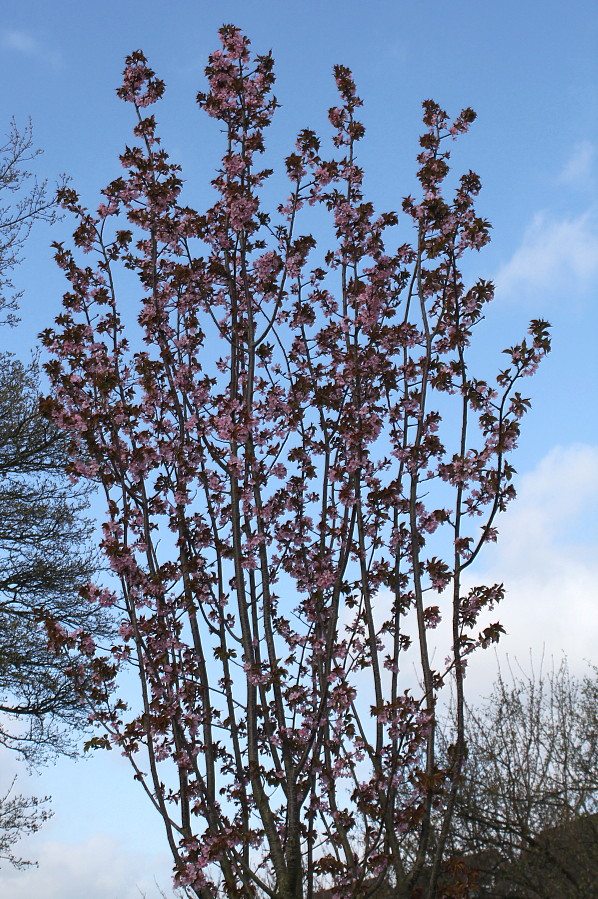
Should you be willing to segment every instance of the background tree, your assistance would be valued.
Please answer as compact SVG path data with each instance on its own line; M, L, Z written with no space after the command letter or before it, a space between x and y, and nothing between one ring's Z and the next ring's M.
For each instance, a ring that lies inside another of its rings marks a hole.
M0 354L0 604L0 744L24 757L30 763L41 763L52 753L75 751L73 728L87 724L87 716L67 671L73 661L51 652L43 619L48 615L72 629L101 630L99 613L85 604L77 592L94 571L89 541L89 524L83 515L88 503L85 490L73 488L65 472L68 441L55 425L40 415L38 364L25 365L5 351ZM0 308L5 314L4 323L14 324L19 294L14 292L11 276L33 223L38 220L55 221L56 201L48 196L46 183L37 182L27 168L38 153L33 148L30 126L20 134L13 121L7 142L0 149ZM14 794L11 788L0 802L0 856L17 864L25 863L14 855L11 848L23 833L35 831L49 814L43 801Z
M467 718L468 748L464 787L459 795L455 825L456 841L460 850L481 870L480 895L487 897L520 897L524 899L584 899L595 894L598 877L598 674L595 668L583 677L572 676L565 660L558 669L545 673L510 669L508 680L501 674L491 694L478 710L469 710Z
M35 366L25 367L10 355L0 355L0 502L2 510L0 525L0 727L0 743L32 761L43 761L49 752L68 751L73 745L72 726L85 724L87 716L67 671L72 662L50 651L43 617L49 616L72 629L82 627L95 633L99 624L97 611L85 604L79 595L79 587L89 582L93 570L88 538L90 525L86 519L87 497L83 490L76 491L65 473L67 441L55 426L42 417L39 410L39 388Z
M13 324L17 321L15 314L21 293L15 292L11 277L11 273L21 260L21 253L33 225L37 221L55 222L57 210L54 193L48 193L47 181L38 181L31 171L31 165L42 151L34 147L31 122L25 129L19 130L13 118L7 137L0 147L0 308L6 316L5 321Z
M203 215L183 203L181 170L167 158L147 109L165 90L140 51L129 57L119 95L136 109L135 141L120 157L126 173L108 185L96 214L88 213L73 190L62 190L62 201L79 219L74 239L85 261L59 243L56 258L71 283L54 330L44 332L53 391L45 406L54 421L73 435L72 473L104 487L107 509L102 547L120 584L89 587L89 600L121 613L120 639L109 654L97 651L89 635L54 630L65 649L88 653L93 669L96 718L126 755L165 827L178 882L196 896L308 898L326 886L334 897L371 897L390 884L396 897L439 895L437 888L464 755L464 667L470 652L497 639L502 628L479 617L503 597L500 584L461 591L462 573L496 534L494 519L514 495L508 457L529 403L515 388L549 349L546 322L532 321L529 337L506 351L506 365L492 384L470 371L469 345L494 289L483 279L466 289L459 270L462 254L487 244L489 227L473 210L481 182L471 171L449 184L448 141L467 131L475 113L466 108L453 122L433 101L425 101L418 175L422 198L407 197L402 206L414 240L395 249L397 214L376 215L364 192L356 148L365 131L355 114L361 104L348 68L334 67L340 105L331 109L332 157L311 130L303 130L285 164L292 192L273 215L262 209L263 186L271 172L258 164L274 108L272 56L250 56L248 39L227 25L206 70L210 88L197 99L225 132L225 153L215 179L216 203ZM448 763L441 767L437 750L436 697L452 681L458 712ZM114 691L119 667L130 665L139 679L138 700L129 707ZM444 614L450 623L446 663L432 666L430 634ZM310 206L330 244L298 230L302 207ZM134 322L131 272L139 279L138 322ZM422 688L405 674L418 666ZM403 849L416 835L413 859Z
M9 788L0 799L0 861L6 861L18 868L24 868L32 863L21 858L15 854L14 847L24 836L37 832L50 815L47 805L48 797L42 798L12 794L16 778L12 783Z

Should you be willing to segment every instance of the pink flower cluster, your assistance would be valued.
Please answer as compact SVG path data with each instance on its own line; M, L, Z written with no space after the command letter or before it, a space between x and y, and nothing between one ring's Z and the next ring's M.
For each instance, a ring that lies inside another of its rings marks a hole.
M471 346L494 292L488 280L467 286L459 268L463 253L485 246L491 226L475 212L480 179L469 171L448 189L451 139L467 131L475 115L466 109L453 122L436 103L426 101L418 162L419 195L402 203L414 240L394 250L398 213L377 213L365 194L363 171L357 163L364 127L354 116L361 105L350 70L334 67L340 101L329 111L334 147L329 157L316 133L304 128L285 162L290 194L273 212L265 209L267 170L258 167L276 105L272 55L251 56L249 40L234 26L225 26L207 68L208 89L197 96L200 106L222 124L225 152L212 184L218 198L205 212L182 205L182 172L162 147L154 118L139 111L162 97L164 87L139 51L128 58L119 96L136 106L135 143L122 153L123 174L108 186L96 216L88 214L71 188L60 193L63 204L77 219L73 249L57 246L57 260L70 284L56 327L43 333L52 392L43 409L72 439L71 475L101 484L108 502L101 546L112 573L105 585L87 585L87 599L120 615L113 644L103 651L90 636L46 623L50 643L73 655L72 671L98 722L129 760L164 822L179 884L196 895L246 896L296 890L300 874L310 889L331 881L339 896L360 895L364 884L406 865L399 833L421 844L423 854L409 875L415 884L436 838L434 823L450 813L466 749L459 724L454 735L454 760L446 766L437 754L436 709L439 694L451 680L461 711L468 654L499 639L501 627L483 618L502 599L502 586L477 587L462 596L463 573L496 534L496 518L514 496L510 459L529 401L516 388L550 349L547 324L535 319L525 339L507 350L507 366L494 380L477 378ZM434 670L430 631L443 619L453 622L445 670ZM125 704L116 691L118 670L127 669L139 680L137 703ZM326 216L330 227L317 238L299 229L304 214ZM404 683L416 657L422 691L411 694Z

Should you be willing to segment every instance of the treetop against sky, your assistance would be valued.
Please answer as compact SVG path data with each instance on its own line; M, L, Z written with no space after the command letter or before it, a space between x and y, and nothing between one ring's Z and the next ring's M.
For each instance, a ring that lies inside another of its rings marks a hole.
M222 138L218 128L193 106L196 92L205 89L202 70L223 19L236 22L250 35L255 52L273 51L277 74L276 95L281 105L274 120L268 163L277 168L293 147L295 133L308 126L323 131L327 108L335 104L332 64L349 64L365 102L361 115L368 131L358 150L366 189L379 212L400 207L404 196L413 192L420 102L430 95L454 112L470 104L479 115L474 128L454 152L456 170L478 170L484 185L477 207L493 224L492 240L467 275L492 277L498 288L490 323L492 345L479 347L490 368L497 350L535 314L553 321L556 348L533 383L534 404L515 465L522 473L519 504L507 513L501 526L502 540L476 578L504 580L509 594L501 617L511 637L500 651L516 648L520 654L545 641L549 652L580 646L578 621L584 621L585 654L591 654L593 620L589 502L598 489L595 420L584 412L596 391L592 360L597 248L596 203L595 65L590 49L596 37L596 16L588 4L576 3L565 20L557 4L502 5L500 10L482 9L479 3L461 3L449 11L444 4L342 4L303 4L300 13L278 4L200 4L191 11L183 3L166 30L161 4L134 4L74 14L72 4L58 2L50 13L36 4L22 4L0 34L0 61L11 89L2 96L3 119L33 117L36 140L45 149L41 172L52 177L66 170L85 203L96 204L100 187L119 175L118 155L128 140L130 117L114 95L125 55L141 46L168 88L157 114L160 133L174 160L182 164L191 203L200 207L214 201L207 182L214 176ZM17 284L26 288L19 342L24 352L58 311L64 283L51 260L49 239L67 239L69 222L34 236ZM76 808L69 814L76 827L58 819L46 833L63 845L39 843L47 869L83 834L92 842L124 826L92 791L87 809ZM88 784L91 770L121 770L107 757L59 775ZM83 843L71 856L89 872L94 867ZM489 685L491 660L485 658L479 671ZM24 887L23 897L35 895L35 875ZM125 866L115 889L129 890ZM56 872L57 896L70 895ZM564 596L570 614L564 621L559 612Z

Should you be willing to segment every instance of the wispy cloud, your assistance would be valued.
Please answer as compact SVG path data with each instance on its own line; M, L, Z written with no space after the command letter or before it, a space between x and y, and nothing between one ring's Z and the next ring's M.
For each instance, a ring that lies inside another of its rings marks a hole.
M41 842L36 850L39 866L20 871L3 868L0 872L0 894L15 899L38 899L42 896L46 899L79 899L84 896L88 899L107 899L112 896L121 899L157 899L161 896L174 896L170 884L169 865L164 858L158 859L132 852L110 836L99 834L77 844L51 840ZM155 882L153 875L154 870L160 879L160 884ZM23 851L29 851L28 845Z
M593 208L575 217L557 218L545 213L538 213L525 232L521 244L507 263L499 271L494 278L498 292L510 295L542 291L552 293L566 289L568 294L572 291L585 291L593 284L598 273L598 211Z
M504 295L523 297L541 291L546 295L560 295L584 292L594 286L598 272L598 206L595 189L598 182L598 146L589 140L583 140L573 146L566 162L553 181L570 198L572 188L582 191L585 202L581 210L569 215L560 215L546 211L537 212L525 231L519 246L510 258L495 275L494 280L498 291Z
M586 139L576 144L570 157L557 178L559 182L567 185L586 189L595 183L596 172L597 150L596 145Z
M598 639L598 446L570 445L553 448L533 471L519 481L518 498L499 524L500 535L490 564L472 575L472 583L504 582L507 592L503 606L496 610L495 619L500 620L508 633L499 642L499 659L508 655L526 665L531 650L538 661L544 648L548 661L552 656L557 663L563 653L568 656L572 670L578 672L585 669L584 660L595 660L595 649ZM471 660L474 691L487 692L495 675L496 661L492 653L479 651Z
M585 661L595 659L598 637L598 445L572 444L551 449L532 471L517 479L517 499L498 520L499 537L496 545L488 544L474 570L468 569L463 579L462 595L475 586L503 583L506 591L505 601L480 619L479 629L499 620L506 630L496 649L478 650L470 656L466 688L469 700L490 694L498 673L497 662L504 663L505 658L516 659L524 666L529 662L530 652L538 663L544 652L549 666L551 657L558 663L564 653L568 657L571 671L578 673L586 670ZM438 601L444 617L436 630L428 634L433 663L441 668L452 641L448 590ZM403 656L403 687L419 692L419 669L417 643ZM382 590L376 604L376 620L379 625L388 614L392 596ZM414 618L404 622L405 632L415 633L415 622ZM363 673L361 684L369 682L368 673Z
M19 53L26 56L48 63L54 67L60 66L62 62L62 58L60 53L43 44L31 34L25 31L17 30L3 30L1 33L0 44L3 49Z

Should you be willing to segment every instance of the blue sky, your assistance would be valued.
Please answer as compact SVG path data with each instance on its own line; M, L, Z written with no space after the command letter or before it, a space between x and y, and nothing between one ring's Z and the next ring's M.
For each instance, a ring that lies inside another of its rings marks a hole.
M549 656L567 650L574 665L591 656L598 639L596 521L598 490L598 445L596 364L598 245L598 10L592 1L572 0L566 8L556 0L490 3L483 0L339 0L291 2L236 0L159 3L155 0L83 4L78 0L21 0L4 11L0 31L0 128L6 128L12 114L23 125L31 115L36 142L45 150L38 171L51 181L65 171L88 204L98 203L100 189L119 172L118 154L130 136L131 111L114 96L126 54L141 47L168 88L156 113L167 149L182 165L193 195L201 204L218 157L218 128L195 107L194 96L203 85L203 68L221 24L232 21L246 31L258 53L272 49L278 66L276 93L282 105L273 128L271 156L274 165L288 153L300 127L325 128L326 110L335 102L331 68L338 61L352 68L365 105L363 117L368 129L360 160L366 171L366 188L379 210L400 207L401 198L413 188L421 101L431 96L453 113L471 104L479 119L455 152L455 165L477 170L484 185L479 210L494 223L493 242L475 261L475 271L497 281L497 298L481 352L498 360L497 350L518 337L530 317L546 317L554 325L554 351L529 387L535 401L515 464L520 472L520 500L502 524L502 541L481 565L484 575L505 580L509 591L502 617L510 634L500 651L525 657L530 647ZM168 887L168 862L162 851L158 824L131 781L125 762L112 753L85 763L61 762L21 788L53 793L56 817L27 847L41 861L39 872L16 874L0 869L0 893L19 899L50 898L127 899L158 896L152 876ZM15 281L25 291L20 329L0 336L4 346L26 355L59 309L64 283L52 260L49 241L69 238L68 222L34 233ZM473 688L481 693L491 683L497 660L490 654L480 662ZM6 778L15 767L13 759L1 757Z

